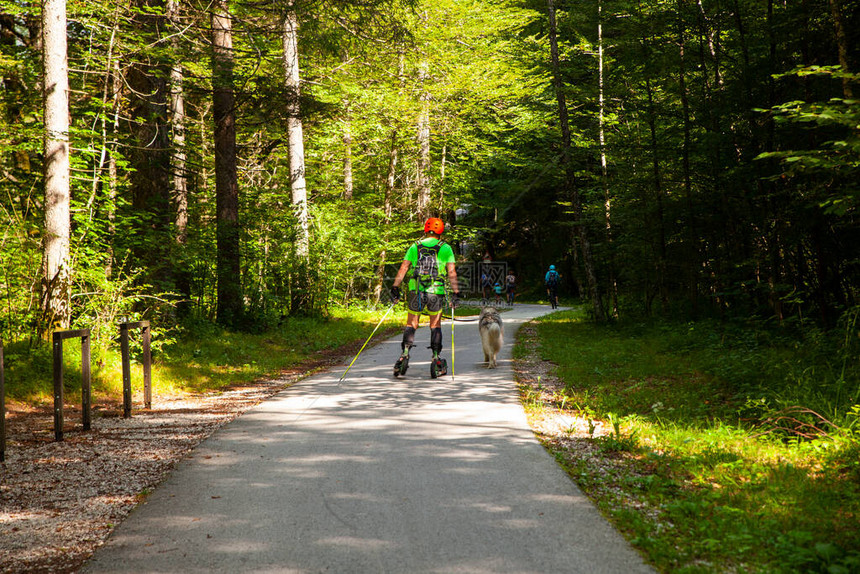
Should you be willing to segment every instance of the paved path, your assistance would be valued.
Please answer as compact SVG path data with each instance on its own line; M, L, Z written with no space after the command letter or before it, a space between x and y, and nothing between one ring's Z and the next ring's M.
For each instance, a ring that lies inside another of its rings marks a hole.
M456 375L432 380L429 373L429 330L424 326L418 331L410 369L404 379L392 378L392 365L399 353L399 336L365 351L342 383L337 382L347 365L309 378L245 413L204 442L123 522L84 570L88 572L153 572L438 573L619 573L652 572L617 532L613 530L534 438L518 399L510 365L510 346L519 323L549 311L547 307L524 305L504 314L506 343L498 370L484 369L476 323L455 323ZM450 362L450 324L443 326L445 353Z

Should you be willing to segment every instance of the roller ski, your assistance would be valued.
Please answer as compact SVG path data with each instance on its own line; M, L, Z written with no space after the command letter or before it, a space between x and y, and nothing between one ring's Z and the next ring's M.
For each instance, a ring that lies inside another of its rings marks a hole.
M431 371L431 378L435 379L438 377L443 376L447 374L447 361L439 356L438 352L434 352L430 367Z
M405 375L407 371L409 362L409 349L406 349L396 362L394 366L393 374L395 378L401 376Z

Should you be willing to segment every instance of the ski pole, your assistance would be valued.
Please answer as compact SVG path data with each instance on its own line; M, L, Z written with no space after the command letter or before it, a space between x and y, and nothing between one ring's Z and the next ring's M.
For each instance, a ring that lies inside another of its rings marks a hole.
M455 308L453 299L452 297L451 304L451 339L452 361L451 373L453 382L455 375L455 351L454 332L455 314L454 310Z
M385 320L390 312L395 308L396 302L390 305L388 309L362 346L357 354L341 377L338 383L342 382L353 365L373 336L381 325Z

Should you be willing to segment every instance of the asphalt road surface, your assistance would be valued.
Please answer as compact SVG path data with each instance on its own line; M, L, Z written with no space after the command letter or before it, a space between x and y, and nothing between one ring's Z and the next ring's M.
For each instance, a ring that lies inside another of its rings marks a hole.
M506 340L498 369L485 369L476 322L455 323L455 373L451 376L451 326L446 322L443 332L449 375L433 380L430 375L429 329L421 323L407 376L395 380L392 367L400 351L399 336L364 351L343 382L338 382L348 363L304 380L240 416L204 441L116 530L85 568L85 572L181 573L213 572L304 573L620 573L653 572L614 530L535 439L518 398L510 363L511 344L519 324L551 310L544 306L521 305L503 314Z

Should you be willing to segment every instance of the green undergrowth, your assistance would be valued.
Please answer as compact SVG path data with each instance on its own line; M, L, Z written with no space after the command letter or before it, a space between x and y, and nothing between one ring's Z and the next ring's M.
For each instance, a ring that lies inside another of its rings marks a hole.
M643 323L601 326L586 322L582 313L573 311L552 314L536 322L540 356L553 364L566 387L554 406L572 410L592 421L603 421L610 433L590 438L601 455L615 462L609 471L597 472L592 460L572 456L561 443L549 441L547 446L613 522L661 572L823 572L834 574L860 572L860 417L855 332L833 334L766 331L754 325Z
M454 318L473 317L479 315L482 307L473 305L462 305L454 309ZM445 308L443 311L443 317L447 319L451 317L451 312L450 308Z
M351 344L358 350L356 343L363 343L386 311L333 309L326 318L286 318L280 326L258 333L230 331L209 323L198 323L164 333L156 323L152 328L152 374L153 396L215 391L233 384L249 382L270 376L313 359L318 353ZM32 349L22 343L9 345L5 350L6 397L8 401L39 405L53 401L52 349L49 344ZM91 373L94 401L122 401L122 366L118 341L92 348ZM67 403L80 401L81 378L81 340L69 339L64 344L64 387ZM131 375L135 401L142 400L142 349L138 337L131 337ZM377 334L388 333L405 322L405 312L399 309L389 315Z

